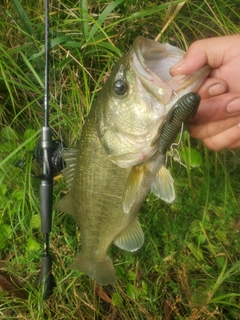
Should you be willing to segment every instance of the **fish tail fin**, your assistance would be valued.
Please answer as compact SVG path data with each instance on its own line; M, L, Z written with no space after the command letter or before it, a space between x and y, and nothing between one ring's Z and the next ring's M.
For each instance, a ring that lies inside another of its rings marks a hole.
M115 274L115 270L111 259L107 255L106 259L97 261L91 260L87 258L80 252L80 254L79 252L70 266L70 269L79 270L86 274L87 275L101 285L105 285L112 284L115 280L116 276Z

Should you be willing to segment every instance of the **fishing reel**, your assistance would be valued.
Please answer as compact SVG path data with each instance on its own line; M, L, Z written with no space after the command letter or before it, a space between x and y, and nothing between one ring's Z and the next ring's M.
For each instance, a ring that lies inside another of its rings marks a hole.
M50 156L50 164L52 167L54 172L57 173L61 171L65 168L66 164L61 155L61 151L68 146L62 141L57 139L52 141L52 153ZM39 141L38 140L37 145L34 151L34 157L40 166L42 166L43 160L43 150L41 145L41 141Z

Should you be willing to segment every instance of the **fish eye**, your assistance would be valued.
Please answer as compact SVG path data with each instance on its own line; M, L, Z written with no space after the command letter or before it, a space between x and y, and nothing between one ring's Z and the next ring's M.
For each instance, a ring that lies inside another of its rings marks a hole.
M123 80L121 79L119 79L115 81L113 89L115 93L115 94L119 95L123 95L127 92L128 88L128 87L127 83Z

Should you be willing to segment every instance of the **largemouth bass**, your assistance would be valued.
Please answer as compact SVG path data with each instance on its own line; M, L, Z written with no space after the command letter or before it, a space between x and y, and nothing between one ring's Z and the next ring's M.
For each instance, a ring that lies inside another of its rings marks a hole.
M144 237L140 224L137 218L137 214L150 189L159 197L168 202L172 202L175 197L172 177L164 165L165 161L165 150L168 143L164 142L163 153L158 150L162 130L158 131L175 102L186 93L197 90L209 73L208 65L189 77L184 75L173 77L169 74L169 68L183 57L185 52L168 44L161 44L139 36L134 42L132 50L118 61L92 108L84 125L78 149L67 149L62 153L67 165L64 172L69 190L68 194L55 205L57 209L73 215L81 231L81 250L71 264L71 268L80 270L104 286L115 281L115 271L112 261L108 255L109 246L114 242L119 248L130 251L135 251L143 245ZM172 132L171 126L165 128L165 132Z

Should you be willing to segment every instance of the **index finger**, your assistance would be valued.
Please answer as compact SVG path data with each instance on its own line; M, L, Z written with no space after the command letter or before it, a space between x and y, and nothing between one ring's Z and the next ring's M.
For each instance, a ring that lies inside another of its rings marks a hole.
M171 67L170 71L171 75L183 74L187 75L191 74L195 72L208 63L212 69L217 68L222 65L225 57L226 53L230 46L235 45L237 40L239 41L239 35L232 35L230 36L210 38L206 39L198 40L191 44L185 55L182 60L181 60Z

